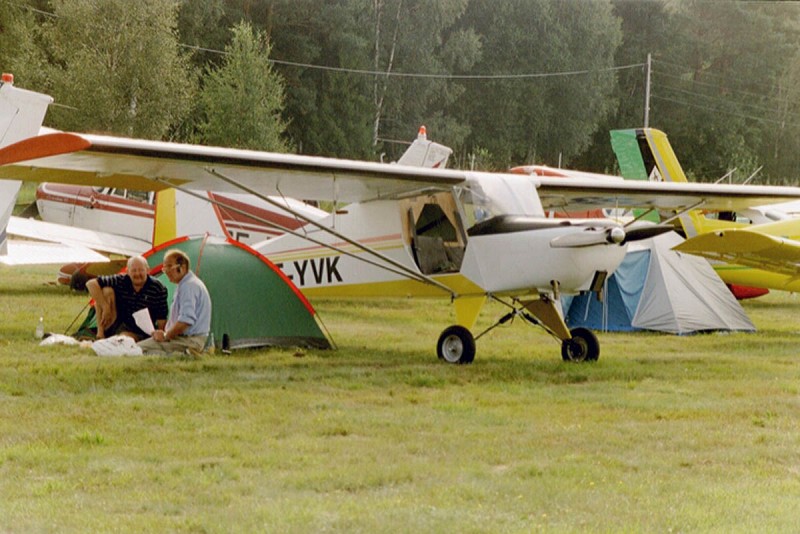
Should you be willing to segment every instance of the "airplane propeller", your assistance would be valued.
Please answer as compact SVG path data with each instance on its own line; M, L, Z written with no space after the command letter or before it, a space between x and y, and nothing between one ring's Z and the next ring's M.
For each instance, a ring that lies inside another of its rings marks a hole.
M630 242L652 238L657 236L674 230L674 226L668 225L645 225L627 229L625 239L621 242L624 244Z
M556 237L549 242L552 248L573 248L609 244L619 244L625 241L626 237L626 231L621 227L616 226L604 228L589 227L581 231Z
M557 237L550 241L551 248L573 248L609 244L618 244L623 245L630 242L651 238L673 230L673 226L665 225L644 225L632 228L624 229L618 226L603 228L589 227L582 231Z

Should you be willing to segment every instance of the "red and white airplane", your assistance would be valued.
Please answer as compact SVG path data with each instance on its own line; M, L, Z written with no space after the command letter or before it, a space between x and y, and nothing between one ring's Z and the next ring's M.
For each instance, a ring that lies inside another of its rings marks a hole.
M52 183L42 183L36 190L36 207L39 215L43 221L73 227L101 231L119 236L125 236L140 241L146 250L153 246L156 210L156 196L154 192ZM283 234L273 227L260 223L258 219L265 219L293 229L298 228L306 223L288 213L251 195L231 193L223 194L206 191L198 191L194 194L210 199L211 203L182 192L176 192L176 217L178 225L176 229L179 235L201 235L206 233L228 237L249 244L265 240ZM319 218L328 214L324 211L309 204L292 199L274 199L310 218Z

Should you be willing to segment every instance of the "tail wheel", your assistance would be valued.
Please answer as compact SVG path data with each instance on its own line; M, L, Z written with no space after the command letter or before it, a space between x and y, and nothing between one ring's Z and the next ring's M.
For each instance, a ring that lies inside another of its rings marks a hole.
M570 330L572 339L562 341L562 357L564 361L573 361L577 362L590 361L596 361L599 357L600 349L598 340L593 332L585 328L580 327Z
M443 331L439 338L437 345L437 356L448 363L457 364L468 364L473 362L476 350L474 338L468 329L458 325L454 325L449 327Z

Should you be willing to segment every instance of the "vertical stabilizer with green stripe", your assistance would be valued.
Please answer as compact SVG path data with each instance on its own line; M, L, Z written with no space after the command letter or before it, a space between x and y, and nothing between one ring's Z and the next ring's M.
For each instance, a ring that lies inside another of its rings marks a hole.
M625 179L634 180L646 181L650 179L648 168L643 158L644 151L640 148L640 142L637 135L637 130L631 129L626 130L614 130L610 131L612 148L616 154L621 174ZM644 217L644 219L656 223L660 222L660 218L658 213L653 212ZM639 217L644 211L640 209L633 210L634 216Z
M688 181L669 142L666 134L659 130L651 128L642 129L612 130L611 135L612 147L618 160L622 176L627 179L684 183ZM687 237L691 237L709 230L705 217L696 209L679 217Z

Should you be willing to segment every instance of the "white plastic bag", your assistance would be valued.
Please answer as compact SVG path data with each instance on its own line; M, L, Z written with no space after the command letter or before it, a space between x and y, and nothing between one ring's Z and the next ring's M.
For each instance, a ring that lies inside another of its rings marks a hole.
M138 356L143 354L142 350L131 337L120 335L98 340L92 344L92 348L98 356Z
M78 345L79 341L73 337L61 334L50 334L39 343L39 346L58 345L56 344L69 345Z

